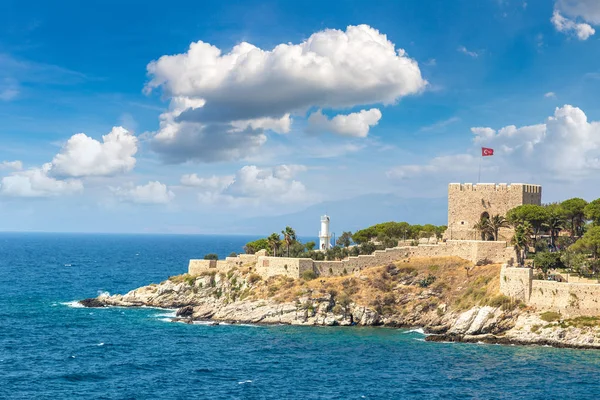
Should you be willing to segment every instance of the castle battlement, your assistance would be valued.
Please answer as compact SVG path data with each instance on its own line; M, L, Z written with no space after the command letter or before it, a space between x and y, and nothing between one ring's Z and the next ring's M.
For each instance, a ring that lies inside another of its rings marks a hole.
M526 193L541 193L541 185L514 183L509 184L505 183L479 183L475 184L471 183L449 183L449 192L463 191L486 192L494 191L501 192L512 191Z
M540 185L517 183L451 183L448 187L448 229L445 235L446 239L456 239L460 240L473 239L481 239L481 234L473 227L482 217L489 218L495 215L505 216L509 210L520 205L529 204L541 205L542 189ZM500 239L509 241L512 236L512 230L508 228L502 228L499 233Z

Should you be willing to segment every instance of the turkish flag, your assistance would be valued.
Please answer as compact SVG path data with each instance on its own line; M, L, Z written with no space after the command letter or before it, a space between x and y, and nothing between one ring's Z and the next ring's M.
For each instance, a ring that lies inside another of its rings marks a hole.
M489 156L493 156L494 154L494 150L492 148L488 148L482 147L482 157Z

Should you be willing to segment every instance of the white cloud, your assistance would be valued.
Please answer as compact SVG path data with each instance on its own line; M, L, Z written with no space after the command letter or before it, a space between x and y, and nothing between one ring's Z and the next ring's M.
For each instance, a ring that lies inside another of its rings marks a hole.
M486 178L494 177L506 182L509 178L521 181L528 179L546 179L556 181L572 181L596 178L600 169L600 122L587 120L587 116L581 109L568 105L555 109L554 115L541 124L518 127L511 125L497 130L487 127L471 127L476 147L467 154L459 154L434 158L427 163L399 166L388 171L388 177L400 179L421 179L425 175L439 178L442 181L458 181L465 178L473 182L478 169L480 147L490 147L495 149L494 157L484 158L482 171L486 171Z
M549 98L556 98L556 94L553 92L548 92L544 94L544 97Z
M65 180L58 180L48 175L52 167L51 163L46 163L40 168L32 168L28 170L15 172L11 175L2 178L0 182L0 194L7 196L18 197L48 197L75 193L83 190L83 185L80 180L71 179Z
M234 175L218 176L214 175L210 177L206 178L198 177L197 173L191 174L186 174L182 176L180 181L182 185L192 187L196 187L220 191L223 190L232 183L235 177Z
M308 200L308 193L303 183L295 179L298 174L307 170L307 167L302 165L289 164L270 167L258 167L254 165L245 166L238 170L234 176L228 175L223 176L199 177L195 174L183 175L181 181L183 185L196 187L200 189L199 196L200 201L207 204L217 204L227 206L259 206L263 207L270 204L293 203L300 203Z
M175 195L166 185L157 181L151 181L144 185L134 186L133 184L123 187L110 188L118 199L122 201L138 204L165 204L169 203L174 199Z
M23 169L23 166L21 161L17 160L15 161L4 161L0 162L0 170L14 170L18 171Z
M555 4L555 9L559 10L568 16L574 18L579 17L589 23L596 25L600 24L600 2L596 0L557 0Z
M508 126L496 131L490 128L474 128L475 143L499 149L499 155L507 157L516 166L523 168L532 168L540 173L550 173L553 177L572 178L584 177L596 173L600 166L600 122L588 122L587 117L581 109L568 105L556 109L554 115L550 117L542 124L522 127Z
M331 119L322 114L321 109L309 115L307 131L313 133L329 132L343 136L354 137L366 137L371 127L377 125L382 115L379 109L373 108L369 110L362 110L359 112L346 115L342 114L337 115Z
M170 109L160 116L160 128L151 139L151 146L153 150L160 154L167 163L179 163L187 160L208 162L227 161L244 159L256 154L267 139L262 129L254 129L248 121L240 122L237 127L232 124L222 123L204 124L188 121L179 121L178 118L183 111L201 107L206 103L201 99L192 99L184 97L176 97L171 100Z
M230 160L247 158L258 150L267 140L264 131L270 130L281 133L288 133L292 122L290 115L304 115L311 107L339 109L371 104L393 104L403 97L421 92L427 85L416 62L378 31L366 25L348 27L346 31L326 30L315 33L300 44L281 44L270 50L264 50L245 42L235 46L229 53L223 53L216 47L201 41L191 44L187 53L161 57L147 66L150 80L146 86L147 92L160 87L172 100L170 111L161 116L161 127L152 140L154 149L169 162Z
M135 166L136 160L134 156L137 151L137 138L125 129L121 127L114 127L110 133L102 137L102 143L82 133L74 134L52 161L51 174L55 176L79 177L92 176L109 176L130 171Z
M276 202L299 202L304 200L307 193L304 185L299 181L292 179L294 172L285 166L286 165L274 168L260 168L253 165L243 167L237 172L233 183L226 188L224 194L236 197L257 198L269 199Z
M465 46L460 46L457 48L457 52L458 51L469 56L473 58L477 58L479 55L476 51L472 51L468 50Z
M551 21L557 31L562 32L568 34L575 34L579 40L587 40L591 36L595 34L594 28L590 25L586 23L578 23L570 19L565 17L557 10L555 10L551 19Z

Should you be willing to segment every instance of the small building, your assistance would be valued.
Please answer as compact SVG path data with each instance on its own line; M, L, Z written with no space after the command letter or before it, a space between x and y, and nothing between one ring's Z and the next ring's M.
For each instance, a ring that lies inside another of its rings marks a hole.
M472 227L483 217L490 218L495 215L505 216L509 210L520 205L529 204L541 205L542 187L538 185L515 183L510 184L502 183L498 184L492 183L475 184L467 183L450 183L448 189L448 227L444 235L444 239L459 240L477 240L481 238L480 233ZM514 233L512 228L502 228L499 233L499 240L509 241Z

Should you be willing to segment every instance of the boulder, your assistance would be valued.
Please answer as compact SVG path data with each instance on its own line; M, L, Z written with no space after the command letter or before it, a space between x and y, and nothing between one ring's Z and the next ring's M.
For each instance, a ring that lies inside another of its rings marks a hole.
M105 304L99 300L95 298L90 298L79 301L79 303L86 307L94 308L105 307Z

